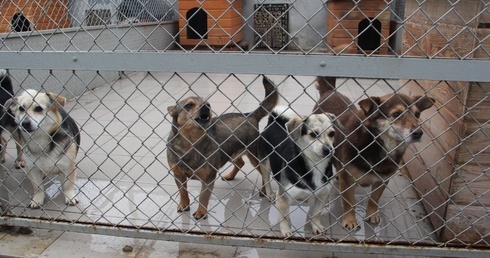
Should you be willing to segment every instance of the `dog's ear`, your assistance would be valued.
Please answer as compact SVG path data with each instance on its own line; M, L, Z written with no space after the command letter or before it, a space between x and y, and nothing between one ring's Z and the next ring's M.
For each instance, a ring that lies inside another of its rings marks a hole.
M303 125L303 118L298 116L296 116L294 117L286 123L286 128L289 134L292 139L296 140L302 135Z
M344 128L342 124L338 118L334 114L330 113L324 113L332 122L333 124L337 126L337 128L343 130L341 129L345 129Z
M64 107L64 106L66 102L66 98L62 97L61 95L54 93L46 93L52 103L57 103L61 106Z
M369 98L361 100L358 104L365 114L367 116L371 114L378 109L378 107L381 103L381 101L379 97L369 97Z
M8 99L3 106L3 112L7 112L10 108L10 110L17 105L17 97L13 97L13 98Z
M425 96L416 96L412 98L414 99L415 105L419 110L419 111L423 111L429 108L434 105L435 101L435 99Z
M168 106L167 108L168 114L172 117L174 117L175 116L177 112L176 110L176 106Z

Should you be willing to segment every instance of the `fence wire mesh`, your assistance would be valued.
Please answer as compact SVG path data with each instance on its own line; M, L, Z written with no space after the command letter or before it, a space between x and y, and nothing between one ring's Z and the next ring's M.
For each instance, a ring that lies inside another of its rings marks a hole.
M47 172L46 163L63 170L70 155L69 147L45 147L39 135L47 135L53 140L65 137L43 128L39 133L25 134L25 116L16 117L18 126L11 129L3 122L3 137L23 135L25 167L19 167L15 141L9 138L1 177L2 223L24 226L40 221L37 227L49 228L66 223L75 231L87 225L107 229L103 233L116 234L117 229L148 230L157 238L163 233L182 233L186 235L226 236L237 239L283 240L281 206L261 194L262 180L259 167L253 166L254 142L237 141L253 153L252 162L241 163L237 153L226 153L227 164L215 167L219 174L204 182L212 190L205 219L196 219L195 213L199 208L202 180L184 180L190 196L189 210L185 202L176 167L183 160L168 162L175 120L171 109L191 96L199 96L211 104L210 118L233 112L246 114L256 109L264 98L263 75L240 72L243 66L258 66L277 86L279 105L289 107L294 114L309 117L322 95L310 71L302 70L277 75L266 59L276 56L338 56L347 60L359 57L370 57L380 61L379 70L391 69L383 61L396 57L400 60L457 60L473 69L489 68L489 3L475 0L461 1L289 1L285 4L266 1L81 0L59 1L0 1L0 56L10 53L38 53L21 70L18 64L0 63L12 81L15 97L30 88L49 93L50 105L44 106L40 92L28 95L35 100L31 106L22 106L25 96L16 98L5 107L8 111L17 106L36 112L26 117L38 121L46 121L35 108L41 105L43 110L65 110L76 122L80 130L81 141L75 161L76 180L50 174L40 181L46 195L39 208L29 207L36 191L31 184L36 168ZM475 247L478 252L487 253L490 239L488 173L488 97L490 79L481 74L474 82L443 80L445 75L466 73L457 69L446 71L436 67L429 71L415 69L413 73L423 80L406 77L411 72L401 71L399 77L381 78L374 74L361 79L362 66L350 67L348 61L340 69L348 72L349 76L322 71L317 74L334 80L335 91L346 96L353 104L347 106L361 108L367 115L366 121L377 116L394 120L376 134L359 125L375 141L366 145L367 149L388 134L410 138L403 132L389 129L402 127L396 117L418 117L424 134L420 143L409 144L401 162L387 148L405 146L383 145L387 160L399 167L394 174L382 174L378 164L368 164L376 172L374 177L357 176L354 185L381 180L387 185L380 198L376 219L365 221L372 213L373 192L384 186L356 187L353 207L358 229L348 230L344 219L351 215L341 207L351 187L342 188L342 177L329 181L333 188L328 198L321 200L322 234L316 234L309 215L310 207L306 201L292 202L288 212L292 233L289 244L277 248L293 248L295 243L335 243L344 251L352 250L340 244L364 243L396 247L440 247L430 255L460 256L444 246L463 248ZM160 55L168 64L164 71L131 71L127 63L116 64L117 69L100 69L102 58L94 59L94 69L82 69L73 64L76 60L73 54L84 52L128 53L127 62L135 62L148 52ZM432 98L430 107L421 107L416 103L409 105L409 110L378 114L369 108L384 109L383 105L370 97L398 93ZM211 64L195 63L192 57L201 53L237 57L221 73L201 72ZM209 159L189 170L197 177L214 156L226 151L221 142L212 141L209 147L220 144L216 152L199 149L197 153ZM65 196L70 180L75 186L78 205L66 205ZM342 163L341 170L359 162L370 162L361 153ZM179 57L193 72L173 67L168 54ZM63 54L67 61L57 64L52 61L53 54ZM192 107L182 103L183 115L193 115ZM272 189L277 192L283 183L271 178ZM226 125L233 138L243 132ZM63 109L54 98L58 95L66 98ZM258 132L266 129L267 117L258 124ZM233 181L228 173L238 167L239 171ZM50 156L53 148L64 154L58 157ZM42 149L42 155L36 155L31 146ZM336 127L338 137L347 124ZM307 144L300 153L305 154L313 144ZM177 132L185 133L188 122ZM336 153L341 153L340 145L334 145ZM196 148L200 143L187 139ZM347 137L346 144L352 144L353 138ZM35 69L40 61L44 69ZM324 103L334 103L328 97Z

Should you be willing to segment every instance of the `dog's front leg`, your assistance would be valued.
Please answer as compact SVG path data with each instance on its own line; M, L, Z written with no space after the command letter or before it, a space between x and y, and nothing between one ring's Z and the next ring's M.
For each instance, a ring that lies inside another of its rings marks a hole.
M269 160L267 157L266 159L261 162L260 163L260 169L262 176L263 188L265 192L265 196L272 202L276 201L275 200L274 192L273 192L271 184L271 170Z
M203 181L202 183L201 192L199 198L199 206L197 210L193 215L193 217L197 220L202 219L206 219L207 217L207 209L208 205L214 186L214 178L211 180Z
M277 192L276 201L276 206L280 212L280 225L279 223L281 233L281 237L286 238L291 236L292 234L290 222L289 209L289 201L287 196L285 195L288 194L282 191L278 190Z
M189 206L190 204L190 200L188 195L187 186L187 178L184 174L184 173L180 171L175 167L174 170L174 174L175 180L179 193L180 199L177 210L178 212L182 212L187 211L191 208Z
M223 180L228 181L234 180L237 174L245 164L245 162L242 157L238 156L232 163L233 164L233 168L230 172L223 176L222 177Z
M382 182L378 182L373 184L371 188L372 192L368 201L366 215L366 221L370 223L374 223L376 224L380 222L381 218L381 217L378 211L379 211L379 205L378 203L380 198L386 187L386 186L387 185Z
M24 156L22 148L23 143L23 139L21 137L18 132L14 132L12 135L15 141L16 146L17 156L15 167L19 169L20 168L22 168L26 166L25 163Z
M44 205L44 198L45 198L43 178L43 173L39 168L35 167L34 163L34 167L30 169L28 173L28 177L32 185L33 195L29 204L28 207L34 209L38 208L43 205Z
M63 189L65 197L65 204L73 206L79 203L79 201L76 195L75 191L76 175L77 174L74 163L71 163L69 167L69 171L71 171L71 173L67 175L65 181L63 185Z
M355 195L355 189L357 184L352 176L351 176L347 170L343 170L338 173L339 177L339 183L342 199L342 205L344 214L343 215L342 224L346 229L351 230L357 229L359 226L355 214L355 202L356 204Z

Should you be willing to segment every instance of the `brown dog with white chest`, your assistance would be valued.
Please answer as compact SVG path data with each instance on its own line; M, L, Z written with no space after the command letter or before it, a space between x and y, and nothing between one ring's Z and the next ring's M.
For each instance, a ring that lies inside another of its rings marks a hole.
M258 108L250 113L228 113L214 118L209 103L199 97L191 97L181 100L175 105L167 108L169 114L173 119L171 132L168 138L167 158L170 167L173 171L180 196L178 207L178 212L189 211L190 201L187 189L187 180L196 178L202 182L198 210L192 215L196 219L203 219L207 217L207 208L218 170L230 161L241 161L241 156L247 155L253 166L260 170L257 158L257 146L259 135L259 121L270 113L277 103L279 96L275 85L264 75L263 82L265 90L265 98ZM263 182L262 191L266 191Z
M396 93L378 97L369 97L358 102L360 109L356 108L350 100L335 89L336 77L317 77L317 88L320 94L319 100L313 109L314 113L332 113L338 117L342 125L335 137L335 154L334 165L336 169L342 198L343 216L342 225L349 230L357 229L359 225L356 219L354 207L356 203L355 192L357 185L364 187L371 186L371 192L366 211L366 221L372 223L379 223L381 218L378 211L379 207L378 202L391 176L398 170L404 154L409 144L420 141L423 134L418 121L421 112L431 107L436 100L426 96L418 96L410 97L404 94Z

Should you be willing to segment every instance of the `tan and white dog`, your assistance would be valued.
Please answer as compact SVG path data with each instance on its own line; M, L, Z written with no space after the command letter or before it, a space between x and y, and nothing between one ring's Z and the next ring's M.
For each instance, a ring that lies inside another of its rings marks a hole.
M66 101L64 97L51 93L42 93L35 90L26 90L25 92L7 101L5 106L10 110L19 128L21 138L24 145L23 150L32 161L34 165L28 171L28 177L31 181L34 193L28 207L33 208L38 208L43 205L45 197L43 180L46 175L52 173L63 173L66 179L63 185L63 190L65 197L65 203L69 205L76 205L79 201L76 196L75 189L76 172L75 163L80 143L80 132L78 127L74 120L64 111L63 107Z

